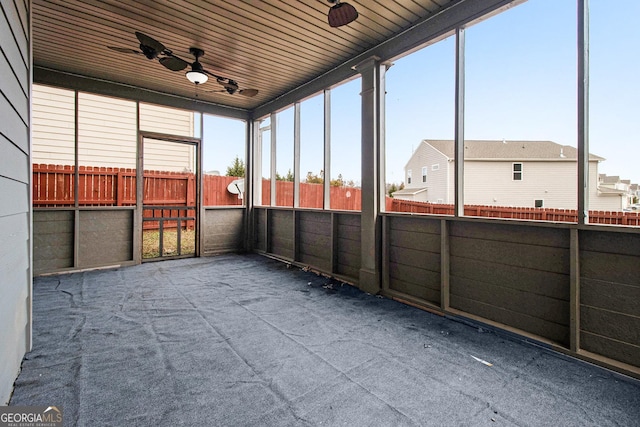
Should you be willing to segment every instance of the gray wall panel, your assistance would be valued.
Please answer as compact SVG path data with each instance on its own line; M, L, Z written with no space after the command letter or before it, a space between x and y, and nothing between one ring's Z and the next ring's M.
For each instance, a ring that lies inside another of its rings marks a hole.
M479 260L497 265L502 264L536 270L548 271L561 274L569 272L569 249L508 242L501 242L493 240L484 240L476 238L465 238L452 236L450 240L451 256Z
M434 304L440 304L441 276L441 224L440 220L432 220L421 217L397 217L392 216L387 217L389 234L388 239L388 281L389 289L407 294Z
M585 278L605 281L619 283L633 284L638 285L640 276L640 253L634 256L599 252L581 251L580 261L581 269L581 276Z
M423 300L435 304L439 305L441 296L440 290L436 290L420 285L413 283L409 283L396 278L394 278L393 282L393 286L391 289Z
M436 253L440 253L440 243L441 241L440 234L433 234L423 233L416 231L405 231L390 229L389 244L392 246L396 246L424 251L428 251Z
M269 230L270 236L270 247L269 251L274 254L290 259L294 259L294 244L293 211L287 210L271 210L269 213L270 216L269 221L270 226Z
M0 289L0 391L0 406L7 403L24 354L31 347L31 294L32 258L30 246L31 232L30 180L29 173L30 155L28 107L29 103L28 91L30 56L30 43L25 32L27 1L22 0L0 2L0 49L1 53L0 104L0 148L3 159L0 163L0 248L0 275L2 282Z
M496 307L496 316L489 319L499 321L499 313L501 308L535 317L556 323L562 326L568 327L569 319L569 306L567 301L559 300L535 294L529 291L523 291L494 285L490 283L456 277L452 274L451 281L451 295L457 295Z
M473 239L492 240L500 242L508 242L541 246L548 246L556 248L569 248L569 233L568 229L529 225L517 224L506 224L502 222L491 223L485 222L479 222L462 221L458 222L451 222L450 236L463 237Z
M0 204L0 217L23 213L29 209L29 189L27 184L10 179L6 179L0 175L0 179L2 180L2 185L0 185L0 200L2 201ZM21 163L23 159L22 156L16 159L15 158L16 163Z
M640 286L629 285L582 278L580 293L581 304L588 306L640 317Z
M3 153L0 157L0 175L11 179L17 181L25 183L29 182L29 159L28 155L21 151L18 147L13 144L2 135L0 135L0 153Z
M74 211L37 211L33 213L33 231L34 273L38 274L47 272L51 272L61 269L73 267L74 261L74 245L73 241L74 231Z
M503 287L515 289L560 300L568 301L570 296L570 290L569 275L502 264L498 265L474 259L456 257L452 257L450 271L458 277L471 279L476 278L485 278L494 284Z
M327 271L331 271L332 267L331 253L332 241L332 236L331 213L327 212L311 212L299 211L296 231L298 240L297 250L299 262Z
M580 235L579 243L581 251L597 252L604 253L615 254L632 255L637 256L640 252L640 234L636 233L626 233L610 231L610 232L601 231L581 230Z
M616 360L636 366L640 366L640 347L632 345L594 334L588 332L582 331L580 335L582 348L588 351L606 356Z
M255 224L255 230L254 241L255 249L261 251L267 251L265 236L266 227L267 209L255 209L255 214L254 218Z
M441 258L439 253L427 252L393 246L389 246L389 260L390 264L398 264L417 267L426 270L439 273L441 270ZM439 280L438 282L438 288L439 286Z
M432 234L440 236L441 231L440 220L435 220L424 217L403 217L389 216L388 218L390 230L395 230Z
M591 307L581 306L581 321L582 329L588 332L630 344L640 348L640 317L632 316L598 309Z
M356 284L359 279L359 272L361 264L361 243L360 214L334 214L337 222L337 258L336 273L348 277Z
M231 251L240 251L244 249L244 209L210 209L205 211L204 217L202 223L204 230L204 241L202 242L201 251L205 255Z
M110 265L133 260L133 210L91 210L89 211L80 211L79 228L79 240L78 267L81 268Z
M24 122L28 122L28 113L29 109L28 98L26 94L28 90L28 76L25 74L22 82L15 79L8 79L2 89L4 97L8 98L11 104L18 112L21 118ZM4 77L12 75L13 71L11 67L4 56L0 54L0 75Z
M640 367L640 234L586 230L580 232L579 240L580 256L580 311L581 345L585 350Z
M451 305L461 310L490 320L499 319L495 321L541 336L562 344L567 345L569 338L569 329L564 326L520 313L511 311L504 308L500 308L464 297L452 294L450 298Z
M0 133L2 134L25 153L29 152L28 133L28 127L10 103L2 96L0 96L0 111L2 114L2 120L0 120Z
M568 345L570 308L569 303L569 233L565 229L545 228L522 225L452 222L450 244L450 303L451 307L538 335L557 342L562 345Z

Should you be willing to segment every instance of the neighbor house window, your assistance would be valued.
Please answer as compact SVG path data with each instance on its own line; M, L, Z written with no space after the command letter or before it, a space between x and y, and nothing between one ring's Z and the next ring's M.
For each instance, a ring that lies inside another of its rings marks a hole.
M523 167L523 163L513 163L513 179L514 181L518 181L522 180Z
M539 199L537 199L533 202L535 203L535 207L538 208L542 208L544 203L543 204L543 200Z
M427 174L428 168L426 167L422 167L422 182L425 183L426 183L427 179Z
M436 171L439 170L439 164L433 164L432 167L432 171Z
M412 172L412 170L407 170L407 184L411 184Z

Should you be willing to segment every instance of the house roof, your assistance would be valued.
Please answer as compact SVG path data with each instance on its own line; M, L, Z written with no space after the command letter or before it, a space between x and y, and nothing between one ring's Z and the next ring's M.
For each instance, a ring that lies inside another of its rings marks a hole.
M534 160L577 161L577 149L571 146L561 145L551 141L527 141L519 140L515 141L499 140L465 140L465 160ZM421 142L430 145L450 159L455 159L454 140L425 140ZM590 161L600 161L605 160L604 158L590 153Z
M421 187L419 188L405 188L401 190L398 190L392 193L394 195L415 195L428 190L427 189L426 187Z
M599 186L597 191L603 195L623 195L627 194L627 191L606 187Z
M620 182L620 177L618 176L609 176L605 174L601 174L600 176L602 183L613 184Z

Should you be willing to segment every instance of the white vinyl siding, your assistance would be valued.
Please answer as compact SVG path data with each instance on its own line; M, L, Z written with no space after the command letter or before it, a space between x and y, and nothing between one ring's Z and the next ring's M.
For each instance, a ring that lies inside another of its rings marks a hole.
M191 137L194 136L194 114L189 111L149 104L140 103L140 130L145 131L175 135Z
M136 115L136 103L132 101L81 92L78 96L78 157L80 166L128 168L136 168L136 146L137 142ZM74 91L39 85L33 85L33 163L43 164L74 165L75 123L75 95ZM140 128L150 132L193 137L194 121L193 112L140 103ZM180 172L186 169L193 171L193 146L171 143L157 143L145 156L145 169Z
M589 175L589 210L600 211L619 211L623 209L622 202L622 197L618 195L598 195L597 187L598 175L597 162L590 162Z
M443 199L446 203L448 199L447 191L448 193L448 174L446 166L438 170L429 172L427 182L424 182L420 179L416 181L412 180L412 184L406 183L406 188L427 188L427 192L426 197L429 202L436 203L437 199ZM447 164L447 157L423 141L409 160L405 167L406 174L411 170L422 170L429 167L428 165L439 164Z
M74 151L75 137L75 92L70 90L56 88L40 85L33 85L32 92L32 142L33 146L32 159L33 163L64 165L73 165L75 155Z
M513 163L508 161L465 161L465 187L464 192L465 204L524 207L534 207L535 200L544 200L544 208L577 209L577 163L573 161L540 161L522 162L522 171L526 171L526 179L513 181L512 176L514 172Z
M136 102L85 93L78 93L78 166L135 168L136 154Z

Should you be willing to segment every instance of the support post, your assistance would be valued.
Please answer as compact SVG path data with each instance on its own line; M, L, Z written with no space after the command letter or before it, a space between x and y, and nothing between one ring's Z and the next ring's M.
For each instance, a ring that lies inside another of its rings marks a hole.
M577 90L578 102L577 132L578 180L578 224L585 224L589 223L589 160L588 121L589 111L588 104L589 74L588 70L589 58L588 0L578 0L578 86Z
M331 91L327 88L324 92L324 156L323 179L323 209L330 209L330 201L331 157Z
M270 206L276 206L276 147L277 143L276 138L276 134L277 126L276 122L277 118L276 113L271 113L270 118L270 134L271 132L270 143L271 146L270 151Z
M294 104L294 172L293 207L298 209L300 206L300 152L301 135L300 131L301 127L301 105L299 101Z
M384 104L384 74L388 65L380 63L380 58L374 56L364 60L354 67L361 75L362 86L361 97L361 157L362 161L361 166L362 207L361 216L361 265L359 277L359 286L361 290L376 295L381 289L381 276L380 265L381 261L380 198L381 179L380 154L384 132L383 121L380 114L382 110L380 106Z
M459 217L464 216L464 91L465 87L464 82L464 48L465 42L464 29L459 27L456 30L456 45L455 86L455 125L454 136L455 140L454 145L455 156L454 163L455 167L454 202L454 216Z

